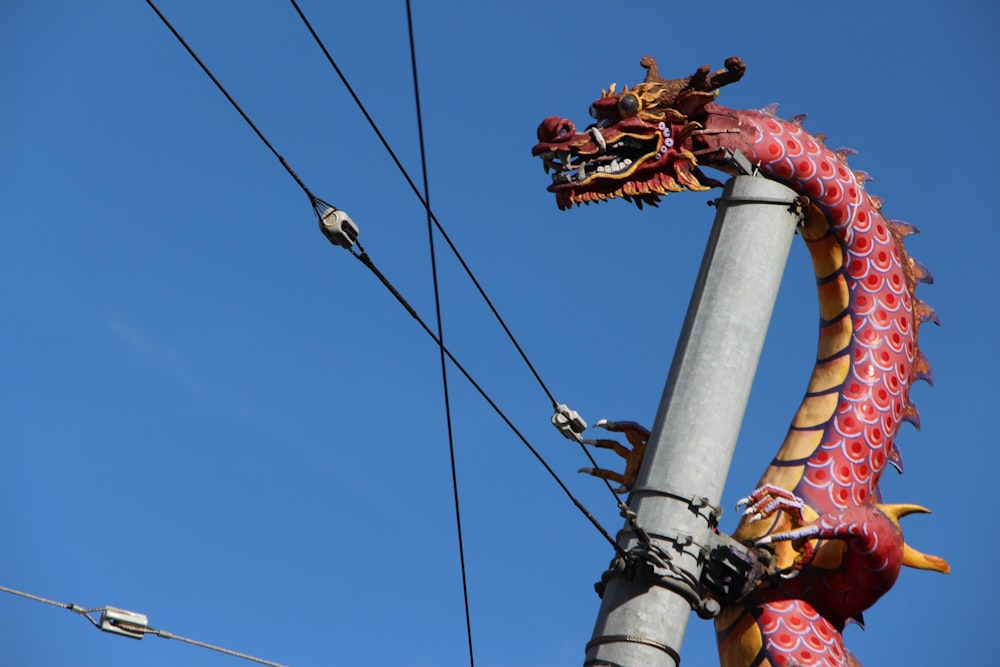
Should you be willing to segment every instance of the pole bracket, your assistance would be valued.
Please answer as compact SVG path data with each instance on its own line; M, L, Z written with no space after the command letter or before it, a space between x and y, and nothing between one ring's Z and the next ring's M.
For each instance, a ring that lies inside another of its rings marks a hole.
M606 635L594 638L586 645L586 650L589 654L591 648L605 644L626 642L629 643L636 643L655 648L669 655L673 660L675 665L679 667L681 659L679 652L675 649L663 643L651 638L634 635L622 635ZM623 667L606 661L598 660L589 660L584 663L584 667Z
M807 218L807 214L811 201L807 196L801 195L790 200L770 198L724 197L708 200L706 204L720 209L724 206L733 206L754 204L783 206L798 218L797 226L801 227L805 225Z
M723 514L723 508L712 504L707 497L696 494L690 494L680 491L666 488L636 487L630 490L630 498L638 495L667 497L687 504L692 513L702 517L711 528L715 528Z
M639 541L632 549L616 556L594 587L599 597L603 597L608 582L615 577L622 577L627 581L640 581L650 586L658 586L672 591L684 598L702 618L712 618L719 612L720 608L713 596L706 596L696 576L674 561L672 550L704 563L710 553L707 548L696 543L692 535L684 533L649 533L634 524L628 532L634 532ZM667 542L673 546L666 547ZM693 546L694 551L687 549Z
M744 545L725 533L713 533L709 538L707 558L702 571L701 583L721 604L731 604L740 600L757 589L761 581L769 578L778 572L776 555L768 548L755 548Z
M639 529L636 534L640 542L627 552L616 556L594 587L599 597L603 597L607 584L612 578L620 576L629 581L642 581L651 586L663 587L683 597L701 618L711 619L720 612L722 606L736 603L757 589L761 581L769 578L778 572L776 557L770 549L748 547L724 533L712 532L706 545L697 544L689 533L652 533ZM700 580L676 562L666 543L670 543L673 550L688 556L703 564Z

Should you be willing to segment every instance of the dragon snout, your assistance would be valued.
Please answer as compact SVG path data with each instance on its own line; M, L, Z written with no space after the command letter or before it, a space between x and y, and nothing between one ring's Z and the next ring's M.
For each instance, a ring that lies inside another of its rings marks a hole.
M539 142L546 143L557 143L567 141L576 135L576 129L575 125L572 121L556 116L550 116L543 121L539 126L537 130L537 137Z

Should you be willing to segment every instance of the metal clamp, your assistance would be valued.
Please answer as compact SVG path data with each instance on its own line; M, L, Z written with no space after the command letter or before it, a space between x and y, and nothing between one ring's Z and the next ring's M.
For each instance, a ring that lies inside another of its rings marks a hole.
M673 562L673 557L656 544L649 546L640 545L623 555L616 556L594 587L599 597L603 597L607 584L612 578L620 576L629 581L641 581L647 585L660 587L672 591L686 600L692 609L702 618L712 618L720 612L721 606L715 598L703 595L703 588L693 574Z
M675 649L663 643L651 638L633 635L603 635L592 639L587 645L585 650L589 653L592 648L606 644L615 643L637 643L657 649L665 653L670 656L676 666L680 665L681 658L679 652ZM589 660L584 663L584 667L623 667L619 665L600 660Z
M602 598L609 580L615 577L623 577L628 581L638 581L670 590L684 598L701 618L712 618L720 612L723 604L733 604L758 588L761 582L778 573L776 557L770 549L749 547L722 533L712 531L706 544L699 544L691 534L679 532L651 532L643 529L632 521L631 526L622 530L635 534L639 541L632 549L615 557L594 588ZM701 566L700 578L682 566L673 552L696 560Z
M726 162L742 175L750 176L755 174L756 171L748 158L742 152L725 149L722 155L722 160Z
M588 426L585 420L575 411L569 409L567 405L563 404L558 404L555 409L555 413L551 419L551 423L568 439L582 442L582 438L581 434L586 430Z
M768 578L777 572L777 561L773 552L767 549L748 547L724 533L714 533L710 536L708 556L702 572L701 583L714 594L717 599L728 604L738 601L756 589L761 581Z
M707 204L718 208L724 205L747 205L752 204L775 205L787 207L787 210L798 218L798 226L801 227L805 225L807 218L807 211L812 201L806 195L798 196L791 200L782 199L760 198L732 197L723 197L716 199L708 200Z
M112 607L105 607L97 624L100 630L119 635L141 640L148 629L148 620L146 615Z
M358 227L347 213L330 206L324 210L320 216L319 225L321 231L332 244L348 249L353 247L358 237L359 231Z
M712 504L707 497L695 494L691 494L664 488L636 487L630 490L631 495L659 496L666 497L687 503L688 508L696 515L703 517L711 528L718 526L718 520L723 516L723 508ZM700 510L707 508L707 512L703 514Z

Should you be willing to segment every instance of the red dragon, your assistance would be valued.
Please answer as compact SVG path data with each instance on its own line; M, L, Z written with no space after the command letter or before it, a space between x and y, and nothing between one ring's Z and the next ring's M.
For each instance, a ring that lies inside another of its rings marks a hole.
M533 151L553 173L550 188L560 209L621 198L640 206L656 205L661 195L686 190L702 191L721 184L702 173L703 165L734 174L732 155L741 154L763 175L789 186L809 202L799 231L810 253L816 278L821 318L817 358L805 395L780 448L754 490L743 502L747 508L733 537L758 549L774 549L779 571L738 602L723 608L715 622L722 667L852 666L860 663L844 646L841 632L893 586L903 565L947 573L950 567L943 559L918 552L904 542L898 519L910 513L928 511L919 505L883 504L878 484L887 465L903 469L895 441L901 422L920 423L908 393L914 380L932 381L930 367L917 346L919 325L938 318L932 309L914 295L917 282L931 282L930 272L906 253L902 239L916 231L912 225L883 217L881 200L866 193L867 174L848 168L849 149L832 150L801 127L803 116L779 120L773 106L759 111L729 109L714 103L720 87L742 78L746 65L738 58L727 59L724 70L711 72L707 64L685 79L663 80L652 57L640 60L647 73L643 83L617 91L613 83L589 109L594 122L581 133L571 121L553 116L542 121ZM630 485L634 481L644 446L629 453L625 475L599 469L590 473ZM630 441L641 445L643 434L626 431Z

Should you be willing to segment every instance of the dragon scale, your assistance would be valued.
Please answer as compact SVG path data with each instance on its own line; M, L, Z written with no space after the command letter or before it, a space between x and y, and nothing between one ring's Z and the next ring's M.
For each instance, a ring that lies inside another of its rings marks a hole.
M832 150L802 127L803 116L782 121L771 107L758 111L728 109L715 103L719 88L742 77L746 67L737 57L726 60L726 69L711 73L706 65L687 79L661 79L655 61L647 56L640 62L647 71L644 82L616 93L614 84L590 107L595 123L579 133L572 122L553 115L541 123L533 152L553 174L551 190L561 209L618 198L655 206L662 195L687 189L704 190L721 184L700 171L706 165L733 174L731 155L740 153L762 174L798 192L806 214L799 230L811 255L818 295L820 319L816 364L785 438L747 502L748 508L732 537L756 548L774 550L778 571L741 600L725 606L715 621L722 667L817 665L843 667L860 664L843 645L842 631L893 586L902 565L947 572L949 566L940 558L922 554L904 543L898 520L904 515L928 511L918 505L884 505L878 485L887 464L903 469L895 440L903 420L919 426L919 418L908 394L915 379L931 380L930 368L917 345L919 325L938 318L914 293L917 283L932 281L929 272L907 254L902 239L916 230L910 225L884 217L881 200L865 192L866 175L847 166L848 149ZM590 473L631 486L645 450L642 435L624 428L634 450L599 441L628 459L624 474L598 468Z
M929 274L905 253L901 239L912 228L883 218L880 201L864 193L865 174L851 172L843 158L809 135L796 123L783 121L761 112L742 112L741 119L757 138L748 157L764 173L808 197L822 215L812 215L801 231L814 264L821 315L817 361L805 396L783 444L759 484L770 483L794 492L819 513L870 502L877 494L878 480L889 461L902 467L894 441L902 419L916 420L917 412L907 397L913 378L930 378L928 366L917 348L917 331L920 319L933 317L932 311L912 296L915 280L929 280Z

